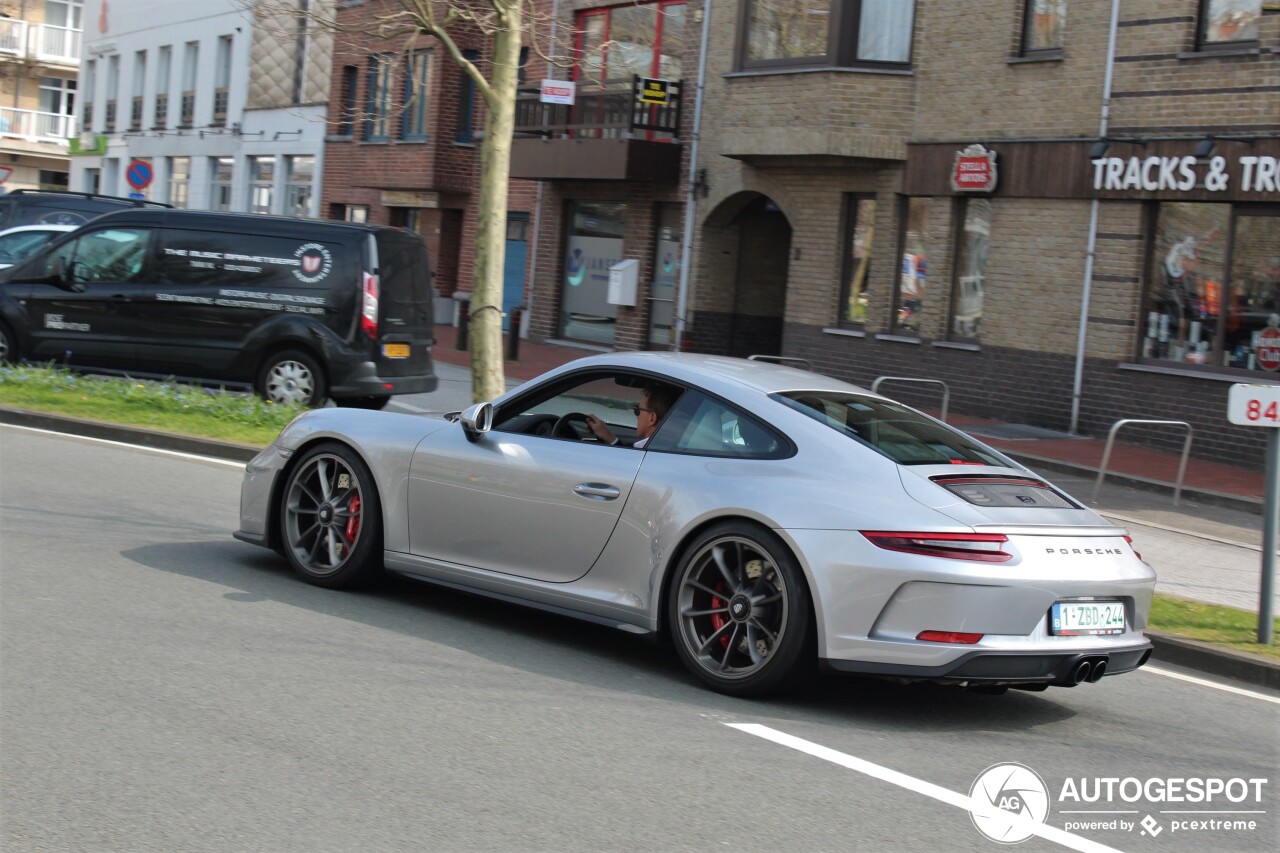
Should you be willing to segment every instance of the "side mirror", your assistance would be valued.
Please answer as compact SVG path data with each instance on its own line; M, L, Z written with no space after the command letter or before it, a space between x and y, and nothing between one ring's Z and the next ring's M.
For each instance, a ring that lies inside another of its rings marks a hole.
M462 413L460 419L465 435L469 441L474 442L478 440L482 434L488 432L492 427L494 411L492 403L487 402L472 405Z

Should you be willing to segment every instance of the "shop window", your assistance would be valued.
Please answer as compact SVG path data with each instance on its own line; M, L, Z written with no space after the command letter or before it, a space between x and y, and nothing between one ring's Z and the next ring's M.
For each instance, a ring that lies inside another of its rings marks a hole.
M210 184L210 198L209 209L227 211L231 209L231 193L234 170L234 163L233 158L227 157L210 158L211 179Z
M190 157L169 157L168 162L168 172L169 178L167 202L176 208L186 208L188 204L188 193L190 178Z
M423 50L414 52L409 59L406 70L405 79L404 108L401 129L401 139L413 141L421 141L427 139L427 119L429 71L431 52Z
M888 64L903 65L910 62L915 3L908 0L745 0L744 32L741 42L739 68L761 68L803 65L849 66Z
M391 108L391 84L393 63L389 57L376 56L369 59L369 77L367 110L364 127L364 140L369 141L384 141L388 140Z
M866 293L871 262L876 210L876 202L874 197L850 194L845 196L842 232L842 269L839 317L841 325L862 326L866 321L868 303Z
M1064 41L1064 29L1067 6L1066 0L1028 0L1025 4L1022 40L1022 53L1026 56L1043 56L1060 54Z
M459 68L460 76L458 110L454 139L455 143L469 144L474 141L475 98L476 94L475 84L471 76ZM468 61L474 63L479 59L479 52L474 50L463 50L462 55Z
M273 212L273 192L275 172L275 158L271 156L257 156L249 158L249 212L263 214L269 214Z
M1262 12L1262 0L1201 0L1200 5L1198 35L1199 46L1204 49L1239 47L1243 44L1251 44L1258 40L1258 21Z
M568 226L565 242L564 274L561 303L560 332L563 337L607 345L613 344L618 307L607 300L610 268L624 258L624 239L626 205L621 203L577 202L569 205Z
M1280 360L1270 342L1280 335L1280 209L1225 205L1219 203L1162 203L1157 210L1149 289L1144 311L1140 355L1145 360L1189 366L1280 373Z
M956 265L951 308L950 339L976 341L980 337L987 269L987 262L991 228L992 204L987 198L961 199L961 214L956 220L962 223L956 237Z
M901 253L901 268L895 292L892 323L892 332L919 336L921 332L920 318L925 305L927 278L927 248L929 244L929 215L932 199L925 197L903 198L901 207L898 243Z
M286 214L303 217L311 215L312 190L315 171L315 157L311 155L295 155L286 157Z

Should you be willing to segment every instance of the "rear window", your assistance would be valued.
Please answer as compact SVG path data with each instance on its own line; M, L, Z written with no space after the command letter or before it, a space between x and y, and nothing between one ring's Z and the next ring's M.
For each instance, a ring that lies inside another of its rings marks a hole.
M377 241L379 282L382 298L393 305L416 306L430 302L433 297L427 252L422 240L383 232L378 234Z
M770 396L903 465L985 465L1017 467L1011 460L992 450L984 447L963 434L898 403L853 394L825 391L795 391Z

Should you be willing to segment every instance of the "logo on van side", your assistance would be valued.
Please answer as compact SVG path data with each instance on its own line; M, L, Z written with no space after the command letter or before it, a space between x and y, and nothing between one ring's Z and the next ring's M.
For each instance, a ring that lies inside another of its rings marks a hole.
M293 270L293 274L301 281L308 284L313 284L327 277L332 268L332 256L330 252L325 246L315 243L308 243L301 246L295 251L294 256L299 260L299 267Z

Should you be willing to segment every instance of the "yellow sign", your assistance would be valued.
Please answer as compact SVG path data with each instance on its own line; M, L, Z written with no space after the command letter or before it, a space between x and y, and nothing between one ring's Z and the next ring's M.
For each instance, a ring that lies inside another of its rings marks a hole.
M669 90L670 82L664 79L648 78L642 78L642 87L640 97L641 103L665 106L669 103Z

